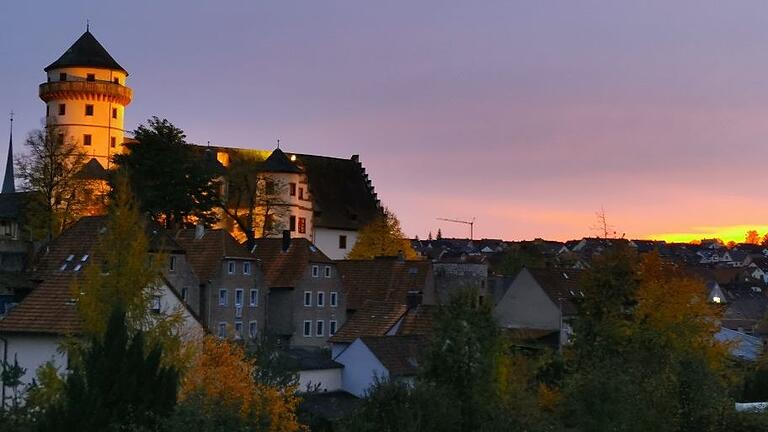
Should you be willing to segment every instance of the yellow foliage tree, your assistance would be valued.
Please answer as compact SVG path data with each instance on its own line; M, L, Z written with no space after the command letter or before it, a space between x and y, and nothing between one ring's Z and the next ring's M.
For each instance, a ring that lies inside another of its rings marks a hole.
M213 410L222 405L237 409L244 420L249 424L260 424L267 432L290 432L303 430L296 417L296 410L300 401L295 392L296 388L292 387L281 389L256 383L253 378L257 365L247 358L242 347L224 340L219 340L210 335L203 339L202 347L185 377L179 395L180 402L199 394L203 397L203 410Z
M346 258L357 260L372 259L378 256L398 256L401 252L406 259L417 259L418 255L402 231L399 220L392 212L385 208L382 214L360 230L355 245Z
M755 245L760 244L760 237L759 233L755 230L748 230L745 235L745 243Z

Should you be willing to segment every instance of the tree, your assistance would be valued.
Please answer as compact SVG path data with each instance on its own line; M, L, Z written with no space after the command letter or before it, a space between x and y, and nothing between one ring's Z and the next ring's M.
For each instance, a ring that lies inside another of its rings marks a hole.
M596 217L596 225L592 226L591 229L598 232L603 239L607 239L616 235L615 227L608 223L608 219L604 207L601 206L601 209L595 213Z
M66 128L51 125L44 129L32 131L25 142L27 152L16 159L17 176L22 182L21 187L25 190L34 192L25 210L28 225L34 239L50 240L60 233L65 227L77 220L87 206L93 192L91 183L77 178L85 165L87 156L80 149L76 140L66 134Z
M440 228L439 227L436 236L436 240L442 240L443 236Z
M159 424L161 419L169 414L175 405L178 382L178 372L175 368L162 366L163 348L156 344L146 351L143 331L131 333L126 324L125 313L118 305L110 315L108 326L103 336L93 337L82 355L82 362L74 367L66 378L62 397L40 416L40 430L78 430L87 431L110 430L154 430Z
M761 240L760 245L763 246L768 246L768 233L767 233L765 234L764 234Z
M200 151L192 145L187 144L185 133L166 119L152 118L147 121L147 125L140 125L134 132L135 141L124 144L128 151L114 156L115 164L127 172L131 187L137 197L142 211L150 214L154 220L168 228L178 227L197 222L211 224L217 219L214 210L220 203L216 179L220 174L220 166L213 155Z
M736 247L737 245L737 243L735 241L731 240L727 242L726 246L728 249L732 249Z
M396 256L402 253L406 259L415 259L419 256L412 247L409 240L405 236L401 230L400 223L396 216L392 212L385 208L382 213L367 225L360 230L356 243L346 258L355 260L368 259L372 259L378 256Z
M257 237L265 237L280 234L285 227L285 220L289 211L285 197L288 185L279 179L260 171L261 155L243 152L239 152L231 156L229 165L224 176L227 183L227 194L222 200L221 207L225 213L235 224L250 246Z
M751 244L756 245L760 243L760 237L759 233L755 230L748 230L745 235L745 243L747 244Z
M229 420L243 430L250 430L282 432L297 431L301 429L296 417L296 411L299 400L295 395L296 387L282 388L256 383L254 378L257 365L246 357L244 350L239 346L224 340L220 340L208 335L203 341L202 350L197 356L185 377L179 395L182 409L190 403L197 408L199 413L204 416L214 416L222 408L227 412L238 414L238 418Z

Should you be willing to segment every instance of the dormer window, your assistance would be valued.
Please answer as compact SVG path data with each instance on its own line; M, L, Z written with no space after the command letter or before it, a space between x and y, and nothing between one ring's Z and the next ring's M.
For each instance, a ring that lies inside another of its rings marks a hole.
M86 81L95 81L95 74L89 73L86 77Z
M81 257L81 262L86 262L88 260L89 256L90 255L86 254Z

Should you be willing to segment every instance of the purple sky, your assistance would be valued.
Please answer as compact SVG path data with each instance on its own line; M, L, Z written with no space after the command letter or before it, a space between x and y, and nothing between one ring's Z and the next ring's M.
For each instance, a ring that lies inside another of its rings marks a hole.
M437 221L435 217L477 218L476 236L518 239L539 237L563 239L593 234L594 212L603 206L618 232L634 237L658 236L663 233L720 232L733 225L762 225L768 220L763 163L768 155L768 2L670 1L617 2L603 1L337 1L205 2L199 1L49 2L33 1L0 2L0 110L17 112L17 144L26 131L39 126L44 110L36 89L44 79L43 68L58 57L83 31L88 17L92 32L129 73L135 101L128 107L126 125L130 130L153 114L167 118L186 131L191 142L271 149L278 137L288 151L347 157L359 153L382 199L399 215L407 234L423 236L441 226L445 235L467 236L466 227ZM0 136L7 136L7 125L1 124Z

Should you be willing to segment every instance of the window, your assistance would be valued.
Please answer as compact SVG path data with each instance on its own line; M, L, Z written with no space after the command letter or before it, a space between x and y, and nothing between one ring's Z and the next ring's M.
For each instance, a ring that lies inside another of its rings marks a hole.
M67 73L60 73L59 76L59 81L67 81Z
M243 289L235 289L235 306L242 306L243 302Z
M331 267L329 266L325 266L324 271L326 279L331 277Z
M246 275L250 275L251 273L251 263L249 262L244 262L243 265L243 274Z
M46 104L46 117L50 116L50 105Z
M86 146L91 146L92 142L92 135L88 134L84 134L83 137L83 145Z
M338 305L338 293L334 291L333 290L330 294L330 306L333 307L337 307Z
M219 305L222 306L227 306L228 300L228 296L227 289L220 289L219 292Z
M234 274L235 272L235 262L233 261L229 261L228 264L228 273L230 274Z
M295 232L296 230L296 216L292 215L289 218L289 228L291 232Z
M303 323L303 336L306 337L310 337L311 335L311 326L312 322L308 320L305 320Z
M226 329L227 323L225 322L219 322L218 326L218 330L217 335L219 338L225 338L226 336Z
M115 148L116 146L116 137L111 137L110 140L110 146L111 148Z
M114 77L113 80L114 83L116 84L120 84L120 81L118 77Z
M338 245L339 243L339 249L346 249L347 247L347 236L345 235L339 235L339 240Z
M298 231L301 235L302 234L306 233L306 218L302 217L299 217L298 220Z
M329 322L329 336L334 336L337 330L337 322L336 320L332 320L330 321Z
M62 116L66 114L66 104L59 104L58 107L58 115Z
M243 327L243 323L240 321L236 321L234 326L235 328L235 339L241 339L242 337Z
M151 304L150 308L153 313L160 313L161 307L161 297L157 295L153 296L151 300Z
M118 114L117 108L112 108L112 117L113 119L117 119L117 112Z
M324 307L324 292L317 292L317 304L316 302L317 307Z
M290 196L295 196L296 194L296 183L289 183L289 188Z
M316 336L320 337L324 336L324 321L320 320L319 320L317 321L316 322Z
M251 289L250 292L250 307L254 307L258 306L259 300L259 290L257 289Z
M57 136L58 142L59 144L63 144L64 142L64 135L63 133L59 133Z
M183 287L181 291L181 294L182 300L186 302L188 299L188 289L187 287Z
M254 340L257 336L257 321L250 321L249 324L249 337Z
M299 194L298 198L301 200L305 199L304 198L304 190L303 188L299 188Z
M88 73L86 77L86 81L95 81L95 74Z
M312 305L312 292L310 291L305 291L304 294L304 306L307 307L311 307Z
M175 271L176 267L176 256L171 256L169 260L169 271Z
M319 266L315 265L313 265L312 268L312 277L316 277L315 278L319 277Z
M93 116L94 114L94 106L91 104L86 104L85 107L85 116Z

